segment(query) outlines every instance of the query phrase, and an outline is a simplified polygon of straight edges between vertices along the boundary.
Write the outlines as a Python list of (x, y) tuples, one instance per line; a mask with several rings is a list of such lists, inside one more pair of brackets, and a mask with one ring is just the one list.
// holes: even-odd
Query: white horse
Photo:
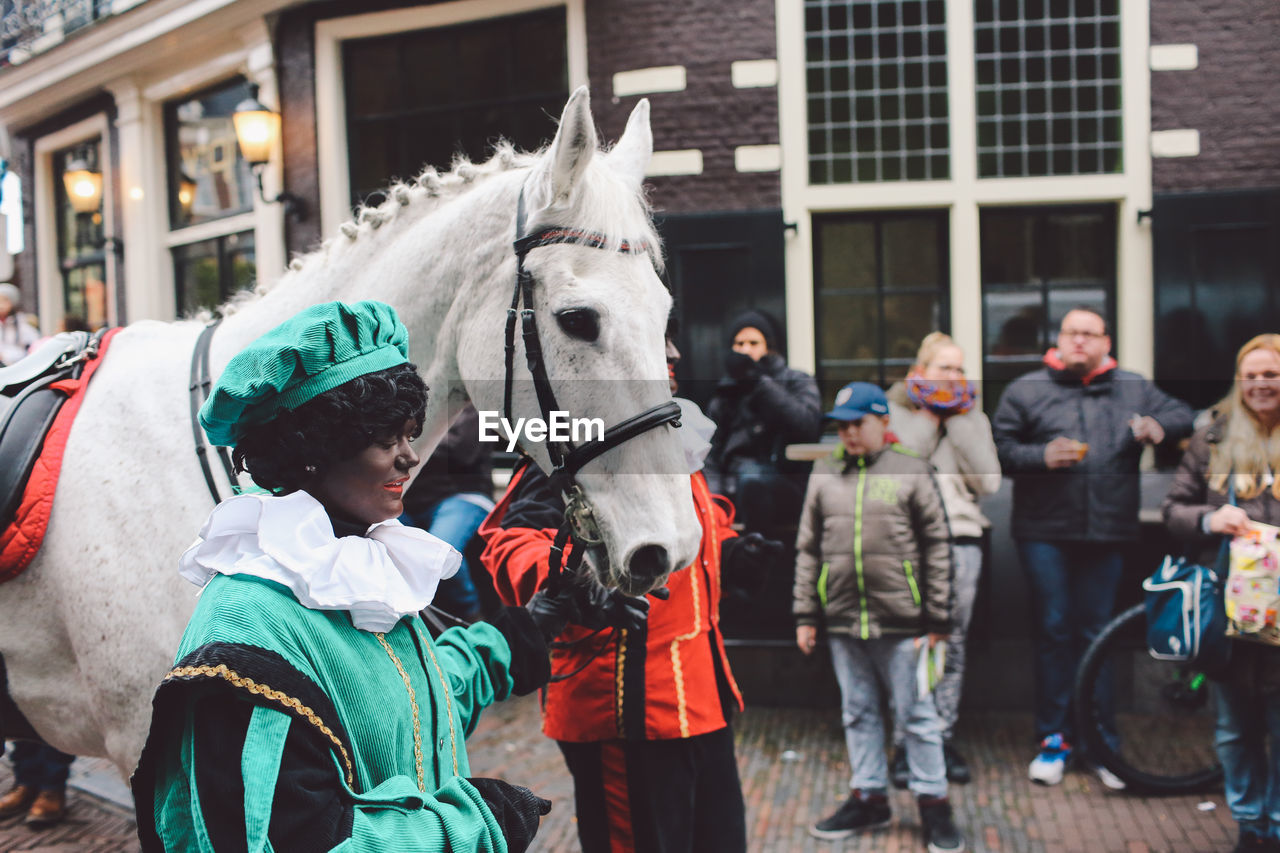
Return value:
[[(653, 149), (646, 101), (635, 107), (622, 138), (608, 154), (599, 152), (585, 87), (568, 100), (554, 142), (538, 155), (517, 154), (505, 145), (485, 164), (460, 163), (446, 176), (429, 169), (412, 184), (396, 184), (378, 208), (364, 209), (319, 251), (295, 261), (281, 281), (229, 307), (211, 342), (213, 376), (249, 342), (311, 303), (376, 298), (394, 305), (410, 332), (411, 357), (432, 390), (419, 451), (425, 459), (466, 395), (482, 410), (502, 409), (503, 325), (517, 271), (512, 248), (518, 197), (523, 187), (529, 218), (527, 230), (553, 225), (589, 229), (619, 241), (645, 241), (653, 249), (646, 255), (567, 244), (535, 248), (524, 263), (536, 282), (537, 317), (548, 371), (558, 402), (575, 417), (600, 417), (607, 426), (668, 400), (663, 335), (671, 300), (655, 272), (660, 253), (642, 192), (643, 173)], [(201, 322), (136, 322), (117, 335), (93, 380), (68, 442), (46, 541), (26, 573), (0, 587), (0, 643), (15, 704), (50, 744), (71, 754), (109, 757), (126, 777), (135, 766), (148, 730), (151, 694), (169, 667), (197, 594), (176, 572), (176, 561), (213, 506), (194, 452), (188, 409), (189, 364)], [(595, 509), (604, 543), (588, 559), (599, 581), (638, 595), (695, 558), (700, 534), (675, 430), (665, 425), (628, 441), (587, 464), (577, 478)], [(515, 416), (538, 417), (521, 344), (517, 342)], [(527, 449), (546, 468), (546, 448), (536, 444)], [(595, 324), (594, 340), (582, 329), (584, 317)]]

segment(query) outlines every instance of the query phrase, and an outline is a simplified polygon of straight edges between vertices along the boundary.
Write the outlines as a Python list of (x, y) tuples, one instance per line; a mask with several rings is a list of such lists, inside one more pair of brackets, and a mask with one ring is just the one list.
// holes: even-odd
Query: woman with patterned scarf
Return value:
[[(935, 691), (935, 702), (944, 726), (944, 751), (949, 782), (964, 784), (971, 778), (967, 763), (951, 742), (958, 715), (965, 661), (965, 642), (982, 567), (982, 536), (989, 523), (978, 506), (980, 496), (994, 492), (1000, 487), (1001, 471), (989, 421), (979, 406), (977, 388), (964, 377), (963, 352), (953, 339), (940, 331), (926, 335), (906, 380), (893, 385), (887, 393), (890, 406), (891, 428), (903, 445), (928, 459), (935, 466), (953, 537), (953, 629), (947, 646), (946, 671)], [(902, 731), (895, 721), (895, 749), (891, 772), (895, 786), (906, 788), (907, 770)]]

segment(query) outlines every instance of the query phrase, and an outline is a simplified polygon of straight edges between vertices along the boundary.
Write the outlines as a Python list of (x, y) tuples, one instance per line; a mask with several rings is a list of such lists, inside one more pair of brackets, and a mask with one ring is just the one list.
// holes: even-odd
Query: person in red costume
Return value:
[[(727, 660), (719, 624), (721, 569), (747, 587), (781, 556), (782, 546), (753, 533), (739, 538), (731, 527), (733, 507), (722, 497), (712, 495), (700, 470), (715, 426), (691, 402), (677, 398), (683, 410), (681, 434), (691, 472), (691, 488), (703, 535), (697, 561), (668, 578), (669, 597), (650, 596), (647, 620), (628, 630), (593, 632), (575, 625), (564, 631), (552, 653), (553, 682), (544, 689), (543, 732), (557, 741), (574, 780), (578, 834), (584, 853), (640, 851), (647, 853), (739, 853), (746, 848), (744, 807), (734, 753), (731, 717), (744, 706)], [(481, 559), (503, 603), (527, 602), (547, 579), (550, 547), (563, 518), (563, 501), (536, 465), (519, 467), (505, 495), (479, 531), (487, 543)], [(606, 610), (616, 607), (622, 595), (597, 588), (591, 593)], [(667, 359), (674, 393), (674, 366), (680, 355), (668, 335)]]

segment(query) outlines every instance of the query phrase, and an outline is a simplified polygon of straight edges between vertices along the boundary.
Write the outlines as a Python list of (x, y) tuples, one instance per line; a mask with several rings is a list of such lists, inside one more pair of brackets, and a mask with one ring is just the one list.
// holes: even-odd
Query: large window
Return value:
[(251, 96), (248, 82), (236, 77), (191, 96), (165, 105), (169, 216), (171, 229), (169, 240), (173, 255), (176, 311), (179, 316), (189, 316), (199, 310), (216, 308), (240, 289), (252, 286), (256, 277), (252, 210), (256, 182), (238, 147), (231, 116), (237, 104)]
[(168, 191), (171, 228), (180, 228), (252, 210), (255, 183), (248, 164), (241, 155), (231, 118), (236, 105), (251, 96), (247, 81), (239, 79), (217, 86), (188, 99), (166, 105), (165, 112), (168, 143)]
[(886, 384), (905, 375), (925, 334), (948, 326), (948, 219), (945, 211), (904, 212), (815, 216), (815, 311), (817, 318), (818, 376), (828, 403), (842, 384), (858, 379)]
[(1113, 173), (1122, 171), (1120, 0), (978, 0), (975, 4), (975, 32), (978, 168), (980, 177), (1011, 177)]
[(459, 151), (474, 160), (486, 159), (494, 142), (501, 136), (530, 151), (545, 143), (555, 129), (548, 117), (558, 115), (568, 95), (568, 63), (565, 8), (559, 7), (518, 15), (379, 37), (345, 40), (342, 49), (351, 194), (353, 206), (385, 188), (392, 178), (411, 179), (428, 164), (445, 170)]
[(1056, 345), (1056, 334), (1064, 315), (1075, 306), (1090, 306), (1107, 318), (1114, 351), (1116, 340), (1114, 318), (1116, 265), (1115, 208), (1109, 205), (1029, 208), (991, 208), (981, 211), (980, 244), (982, 277), (985, 404), (990, 412), (1007, 382), (1039, 366), (1046, 349)]
[(949, 178), (945, 0), (805, 0), (809, 181), (814, 184), (941, 179)]
[(77, 328), (81, 322), (94, 330), (108, 322), (106, 275), (106, 246), (100, 193), (97, 209), (79, 213), (71, 203), (62, 177), (74, 165), (76, 169), (86, 168), (101, 179), (101, 138), (96, 138), (53, 153), (53, 174), (59, 178), (53, 182), (57, 228), (57, 256), (62, 282), (64, 324), (69, 328)]

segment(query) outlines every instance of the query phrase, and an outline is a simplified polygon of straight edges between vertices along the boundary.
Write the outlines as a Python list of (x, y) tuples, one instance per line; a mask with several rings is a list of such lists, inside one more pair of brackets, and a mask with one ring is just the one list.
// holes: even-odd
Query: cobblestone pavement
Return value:
[[(1076, 771), (1054, 789), (1032, 785), (1025, 776), (1031, 753), (1028, 715), (984, 713), (963, 718), (956, 739), (974, 767), (974, 782), (951, 789), (958, 823), (969, 839), (969, 850), (1026, 853), (1197, 853), (1231, 850), (1236, 833), (1220, 794), (1147, 799), (1106, 790), (1091, 774)], [(915, 807), (906, 791), (893, 793), (894, 820), (890, 828), (841, 842), (824, 842), (808, 837), (806, 827), (835, 808), (847, 794), (847, 765), (837, 711), (754, 708), (738, 719), (738, 755), (747, 809), (751, 853), (848, 853), (871, 850), (892, 853), (923, 850)], [(577, 851), (571, 784), (556, 745), (539, 734), (536, 697), (528, 697), (491, 708), (468, 744), (473, 774), (498, 777), (530, 787), (556, 803), (543, 823), (531, 851), (538, 853)], [(0, 823), (0, 851), (112, 853), (138, 850), (129, 811), (81, 790), (72, 790), (70, 818), (61, 826), (36, 833), (14, 819)], [(0, 791), (12, 784), (8, 767), (0, 764)], [(1212, 811), (1199, 808), (1201, 803), (1213, 803)]]

